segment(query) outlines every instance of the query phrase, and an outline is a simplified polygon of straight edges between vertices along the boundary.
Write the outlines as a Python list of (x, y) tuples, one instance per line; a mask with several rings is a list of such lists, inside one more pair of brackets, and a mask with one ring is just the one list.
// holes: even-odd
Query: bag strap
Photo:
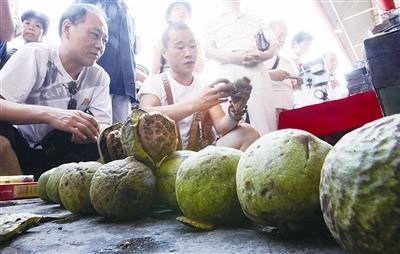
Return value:
[[(206, 128), (212, 128), (211, 123), (208, 123), (207, 120), (210, 122), (208, 110), (203, 112), (198, 112), (194, 114), (189, 132), (188, 145), (186, 149), (189, 150), (198, 151), (200, 139), (202, 134), (206, 140), (207, 139), (208, 144), (212, 144), (212, 137), (209, 137)], [(166, 73), (162, 73), (161, 76), (166, 94), (168, 106), (174, 104), (171, 88), (168, 78)], [(182, 150), (182, 143), (179, 128), (178, 122), (175, 122), (177, 127), (178, 139), (179, 139), (178, 150)]]
[(280, 57), (281, 56), (277, 55), (274, 63), (271, 69), (272, 70), (276, 69), (278, 66), (280, 61)]
[(201, 125), (203, 121), (204, 115), (202, 112), (197, 112), (199, 113), (194, 114), (191, 126), (189, 132), (189, 136), (187, 149), (189, 150), (196, 151), (198, 147), (198, 145), (200, 138), (201, 133), (199, 132), (201, 131), (200, 126)]
[[(161, 76), (161, 77), (166, 95), (166, 97), (168, 105), (173, 105), (174, 103), (170, 84), (167, 76), (166, 73), (162, 73)], [(182, 150), (182, 144), (179, 127), (179, 123), (180, 122), (176, 121), (175, 122), (178, 138), (178, 145), (177, 149), (180, 150)]]

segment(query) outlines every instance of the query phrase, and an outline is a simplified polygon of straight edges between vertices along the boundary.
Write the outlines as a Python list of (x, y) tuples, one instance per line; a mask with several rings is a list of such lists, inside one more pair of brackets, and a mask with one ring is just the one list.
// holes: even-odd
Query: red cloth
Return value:
[(349, 131), (360, 127), (367, 123), (383, 117), (383, 114), (377, 97), (374, 90), (362, 93), (356, 94), (343, 99), (325, 102), (318, 104), (281, 112), (279, 116), (279, 120), (278, 129), (293, 128), (307, 131), (317, 136), (328, 136), (337, 133)]

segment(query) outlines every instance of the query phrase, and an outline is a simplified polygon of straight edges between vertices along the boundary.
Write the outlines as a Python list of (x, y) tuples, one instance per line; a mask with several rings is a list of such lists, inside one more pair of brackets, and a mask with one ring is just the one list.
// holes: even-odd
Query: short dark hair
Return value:
[(312, 41), (313, 39), (312, 35), (307, 32), (303, 31), (301, 31), (294, 35), (294, 36), (292, 40), (291, 46), (292, 44), (292, 47), (295, 42), (299, 44), (300, 43), (304, 41)]
[(82, 23), (86, 20), (86, 16), (88, 12), (91, 12), (99, 15), (105, 19), (107, 22), (107, 17), (103, 9), (97, 5), (80, 3), (78, 4), (74, 4), (67, 8), (62, 15), (59, 22), (59, 35), (61, 38), (62, 34), (62, 25), (64, 21), (68, 19), (69, 20), (75, 25)]
[(163, 33), (162, 38), (162, 46), (167, 49), (168, 45), (170, 34), (171, 31), (182, 30), (187, 30), (191, 31), (191, 28), (190, 30), (189, 26), (182, 22), (179, 22), (171, 24), (167, 27)]
[(48, 16), (42, 13), (37, 12), (33, 10), (29, 10), (25, 12), (24, 12), (21, 17), (21, 21), (23, 22), (28, 19), (32, 19), (33, 18), (38, 20), (41, 24), (43, 28), (43, 35), (46, 35), (48, 31), (49, 23), (50, 22)]
[(192, 14), (192, 10), (191, 5), (187, 2), (183, 0), (179, 0), (171, 3), (168, 7), (165, 14), (165, 18), (168, 24), (170, 24), (169, 18), (171, 14), (172, 10), (176, 5), (180, 4), (185, 6), (188, 11), (189, 15), (191, 15)]

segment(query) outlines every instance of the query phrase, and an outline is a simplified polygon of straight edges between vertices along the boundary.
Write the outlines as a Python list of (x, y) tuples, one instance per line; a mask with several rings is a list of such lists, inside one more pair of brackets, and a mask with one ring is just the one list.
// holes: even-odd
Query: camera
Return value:
[(326, 86), (328, 84), (329, 80), (329, 74), (327, 70), (326, 65), (323, 59), (324, 58), (318, 58), (318, 59), (311, 61), (300, 66), (300, 75), (303, 76), (303, 83), (307, 86), (311, 88), (312, 87)]
[(323, 101), (327, 101), (328, 99), (327, 86), (330, 79), (329, 73), (327, 69), (326, 64), (323, 58), (318, 58), (318, 59), (308, 62), (300, 66), (299, 72), (303, 79), (303, 84), (310, 90), (310, 94), (316, 98)]

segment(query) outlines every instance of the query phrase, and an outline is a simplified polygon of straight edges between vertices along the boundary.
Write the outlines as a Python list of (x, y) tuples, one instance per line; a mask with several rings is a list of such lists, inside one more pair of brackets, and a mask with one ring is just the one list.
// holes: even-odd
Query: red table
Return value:
[(374, 90), (357, 94), (339, 100), (329, 101), (318, 104), (281, 112), (279, 118), (278, 129), (293, 128), (307, 131), (319, 137), (328, 137), (334, 134), (347, 132), (360, 127), (367, 123), (383, 117), (383, 113), (377, 97)]

